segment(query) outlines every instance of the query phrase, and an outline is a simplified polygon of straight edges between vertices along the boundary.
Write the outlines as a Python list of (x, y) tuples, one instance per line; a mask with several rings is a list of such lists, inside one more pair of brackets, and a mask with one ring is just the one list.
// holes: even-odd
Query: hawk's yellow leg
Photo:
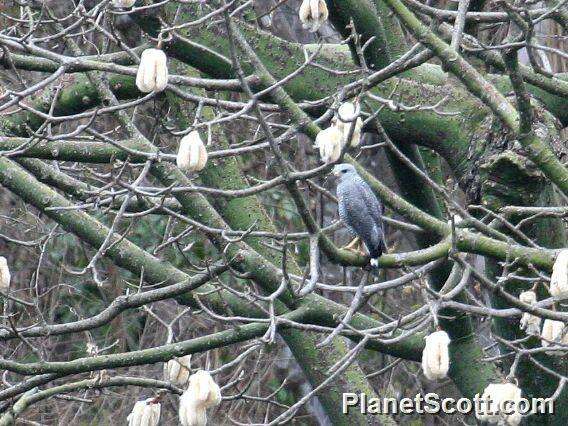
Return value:
[(343, 249), (362, 255), (366, 255), (366, 252), (363, 246), (363, 244), (359, 237), (355, 237), (350, 243), (343, 247)]

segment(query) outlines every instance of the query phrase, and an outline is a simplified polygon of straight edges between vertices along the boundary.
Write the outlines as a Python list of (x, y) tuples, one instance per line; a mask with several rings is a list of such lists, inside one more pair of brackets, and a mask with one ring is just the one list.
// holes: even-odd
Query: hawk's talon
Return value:
[(356, 237), (347, 245), (343, 247), (343, 249), (351, 252), (360, 256), (364, 256), (368, 255), (361, 240), (359, 237)]
[(359, 249), (360, 245), (360, 239), (359, 237), (355, 237), (352, 241), (342, 248), (345, 250), (353, 251)]

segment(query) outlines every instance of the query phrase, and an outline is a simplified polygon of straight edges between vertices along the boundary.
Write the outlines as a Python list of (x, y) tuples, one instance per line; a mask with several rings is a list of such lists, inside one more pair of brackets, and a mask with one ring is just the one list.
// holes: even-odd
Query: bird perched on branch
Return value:
[(371, 258), (370, 264), (374, 267), (378, 266), (378, 258), (387, 251), (384, 236), (384, 230), (382, 217), (383, 207), (367, 183), (361, 178), (352, 165), (348, 164), (339, 164), (334, 167), (333, 174), (338, 177), (337, 192), (339, 216), (348, 229), (356, 238), (344, 248), (351, 251), (362, 252), (360, 248), (356, 248), (362, 240)]

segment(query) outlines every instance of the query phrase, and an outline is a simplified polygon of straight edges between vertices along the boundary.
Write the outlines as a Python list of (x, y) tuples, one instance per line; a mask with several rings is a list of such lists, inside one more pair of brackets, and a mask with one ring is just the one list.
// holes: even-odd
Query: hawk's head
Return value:
[(333, 169), (333, 174), (341, 179), (345, 177), (357, 176), (357, 173), (355, 169), (354, 166), (353, 166), (349, 164), (344, 163), (336, 165), (335, 165)]

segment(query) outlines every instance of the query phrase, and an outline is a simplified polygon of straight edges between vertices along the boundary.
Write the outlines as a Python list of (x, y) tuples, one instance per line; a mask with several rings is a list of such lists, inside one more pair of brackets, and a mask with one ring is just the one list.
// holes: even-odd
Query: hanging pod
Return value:
[(198, 131), (194, 130), (180, 140), (176, 161), (177, 166), (181, 169), (190, 172), (197, 172), (202, 170), (206, 165), (208, 158), (207, 150), (199, 135)]
[(522, 419), (522, 415), (519, 411), (519, 403), (522, 393), (521, 389), (513, 383), (492, 383), (486, 387), (480, 399), (479, 410), (475, 412), (478, 420), (494, 424), (514, 426), (519, 425)]
[(203, 370), (199, 370), (194, 374), (190, 376), (187, 390), (180, 396), (179, 411), (179, 421), (182, 426), (205, 426), (207, 422), (207, 417), (206, 410), (211, 407), (218, 405), (221, 401), (221, 392), (219, 387), (208, 372)]
[(165, 380), (179, 387), (183, 387), (187, 385), (190, 375), (190, 369), (191, 355), (187, 355), (182, 357), (175, 357), (170, 360), (164, 364), (164, 380)]
[(430, 380), (439, 380), (446, 377), (449, 369), (449, 347), (450, 339), (447, 333), (443, 331), (437, 331), (425, 337), (425, 341), (426, 341), (422, 356), (422, 367), (424, 375)]
[(157, 426), (160, 418), (161, 410), (161, 404), (154, 398), (147, 398), (149, 399), (138, 401), (136, 402), (131, 412), (127, 418), (128, 426)]
[(325, 163), (331, 163), (336, 161), (340, 158), (342, 147), (342, 132), (335, 126), (330, 126), (330, 127), (319, 132), (317, 136), (316, 135), (315, 145), (319, 150), (321, 161)]
[(299, 10), (299, 18), (304, 28), (309, 30), (311, 32), (315, 32), (327, 21), (329, 14), (325, 0), (303, 0)]
[(139, 90), (144, 93), (157, 92), (163, 91), (167, 87), (168, 77), (167, 58), (164, 52), (160, 49), (149, 48), (142, 52), (141, 58), (136, 78), (136, 85)]

